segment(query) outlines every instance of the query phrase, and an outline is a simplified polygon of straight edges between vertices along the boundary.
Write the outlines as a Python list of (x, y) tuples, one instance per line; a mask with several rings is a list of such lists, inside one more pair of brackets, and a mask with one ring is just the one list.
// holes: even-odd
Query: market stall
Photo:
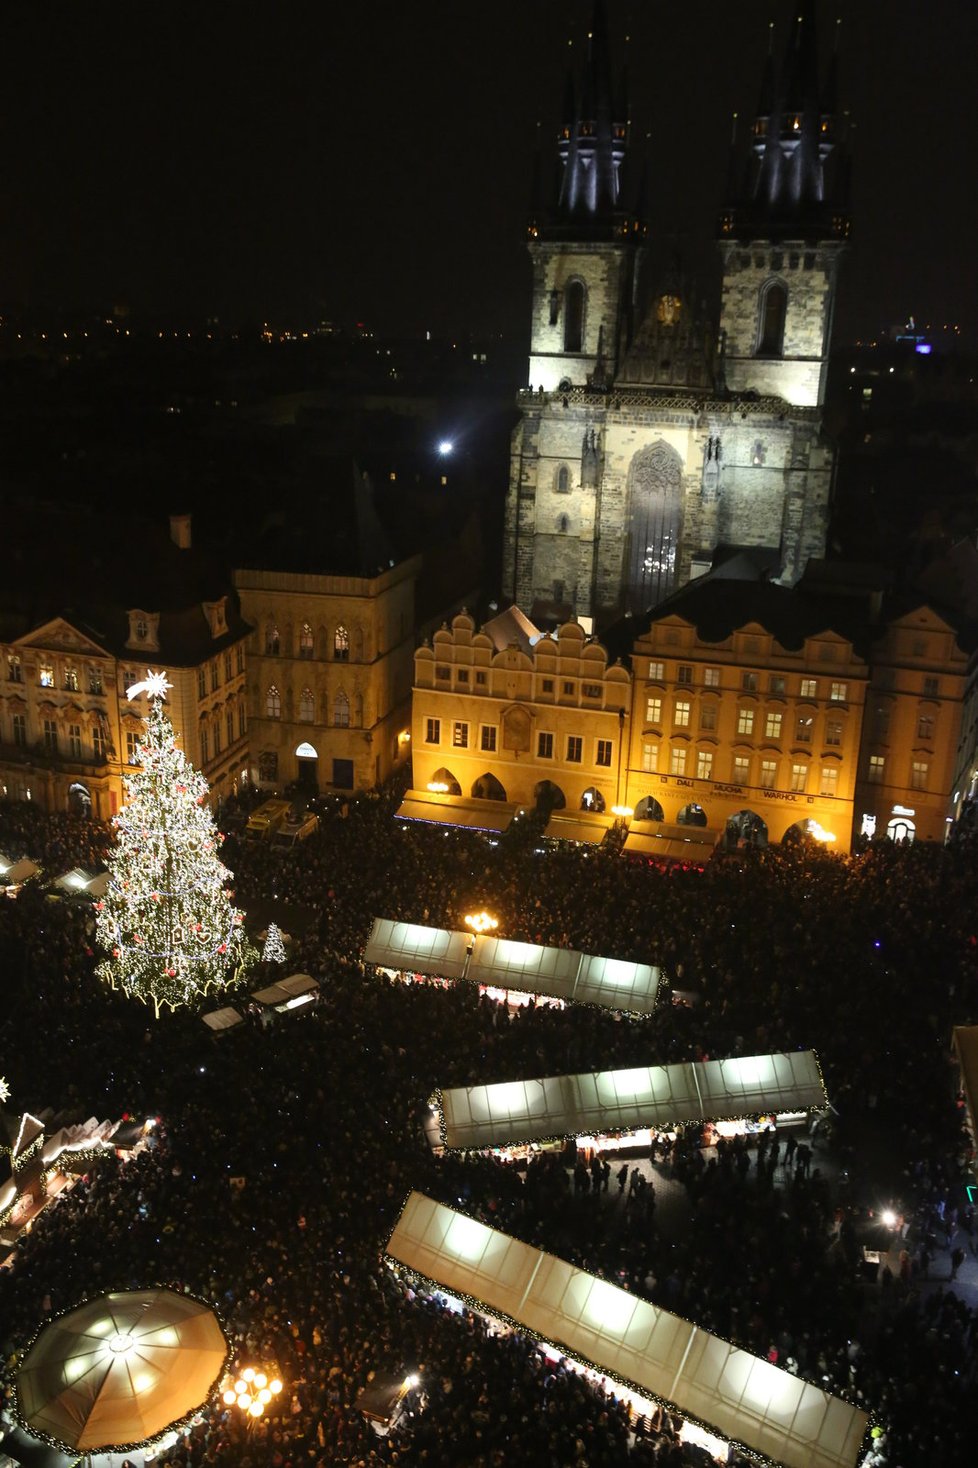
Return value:
[(815, 1053), (805, 1051), (550, 1077), (447, 1089), (439, 1093), (442, 1139), (449, 1149), (494, 1148), (553, 1138), (592, 1137), (670, 1127), (693, 1120), (799, 1116), (828, 1104)]
[(517, 810), (517, 806), (501, 801), (470, 798), (443, 793), (409, 790), (395, 814), (396, 819), (407, 822), (414, 821), (500, 834), (509, 827)]
[(792, 1468), (854, 1468), (868, 1424), (868, 1415), (849, 1403), (607, 1282), (413, 1191), (387, 1245), (388, 1259), (457, 1297), (474, 1300), (486, 1314), (502, 1316), (563, 1351), (665, 1402), (732, 1441)]
[(269, 986), (253, 992), (250, 998), (265, 1009), (283, 1014), (316, 1002), (319, 990), (319, 982), (309, 975), (300, 973), (286, 977)]

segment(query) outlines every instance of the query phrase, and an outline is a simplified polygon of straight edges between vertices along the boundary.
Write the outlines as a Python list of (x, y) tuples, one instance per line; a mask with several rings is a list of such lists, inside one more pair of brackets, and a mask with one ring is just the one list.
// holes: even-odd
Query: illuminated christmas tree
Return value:
[(108, 956), (98, 965), (98, 976), (127, 995), (152, 1004), (158, 1018), (161, 1009), (190, 1004), (208, 991), (239, 982), (256, 956), (244, 933), (243, 916), (232, 904), (226, 886), (232, 875), (217, 856), (222, 839), (207, 805), (207, 783), (177, 746), (174, 732), (163, 708), (167, 681), (161, 672), (128, 690), (130, 698), (145, 690), (151, 703), (146, 733), (138, 751), (139, 767), (125, 779), (126, 802), (114, 821), (118, 842), (107, 860), (111, 881), (104, 900), (96, 904), (97, 935)]
[(262, 954), (262, 962), (267, 963), (284, 963), (286, 959), (286, 951), (281, 931), (277, 925), (273, 922), (269, 924)]

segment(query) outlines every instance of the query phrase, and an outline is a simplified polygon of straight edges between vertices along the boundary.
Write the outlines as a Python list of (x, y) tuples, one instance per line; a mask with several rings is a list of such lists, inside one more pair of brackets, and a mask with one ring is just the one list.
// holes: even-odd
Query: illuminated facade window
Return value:
[(303, 622), (300, 627), (299, 640), (299, 654), (300, 658), (311, 660), (314, 655), (314, 639), (312, 627), (308, 622)]
[(267, 623), (265, 631), (265, 638), (264, 642), (266, 655), (271, 655), (278, 656), (280, 648), (280, 637), (277, 625), (273, 623)]
[(480, 733), (480, 746), (483, 752), (495, 752), (497, 748), (497, 725), (482, 725)]
[(463, 721), (456, 721), (453, 723), (452, 742), (453, 747), (460, 748), (467, 748), (469, 740), (469, 727), (467, 722)]
[(95, 723), (92, 728), (92, 740), (93, 754), (96, 761), (100, 762), (105, 759), (106, 747), (105, 733), (101, 723)]
[(883, 783), (885, 772), (885, 756), (879, 755), (870, 755), (868, 763), (867, 776), (869, 781), (873, 783)]
[(550, 732), (542, 732), (538, 734), (537, 743), (537, 757), (543, 759), (552, 759), (554, 747), (554, 735)]
[(804, 678), (801, 680), (800, 695), (803, 698), (815, 699), (817, 696), (817, 680), (812, 678)]
[(704, 669), (703, 676), (704, 686), (710, 688), (715, 688), (720, 686), (720, 670), (717, 668), (708, 667)]
[(772, 760), (762, 760), (760, 770), (760, 785), (762, 789), (768, 790), (776, 788), (777, 778), (777, 762)]
[(663, 681), (664, 675), (664, 664), (661, 662), (650, 662), (648, 670), (648, 679), (651, 681)]
[(649, 697), (646, 702), (646, 723), (658, 725), (662, 723), (662, 699), (659, 697)]
[(657, 773), (658, 763), (659, 748), (658, 744), (643, 742), (642, 747), (642, 771), (648, 773)]
[(266, 692), (265, 707), (266, 717), (278, 720), (281, 716), (281, 696), (277, 686), (271, 685)]
[(749, 736), (753, 733), (754, 721), (754, 710), (750, 708), (740, 708), (738, 712), (737, 733), (740, 735), (745, 735)]
[(822, 766), (820, 775), (819, 795), (827, 797), (833, 797), (837, 794), (838, 782), (838, 768), (834, 766)]
[(765, 722), (765, 737), (769, 739), (781, 739), (782, 721), (783, 715), (779, 712), (770, 711), (766, 713)]
[(799, 715), (796, 721), (794, 738), (796, 742), (806, 744), (811, 743), (812, 739), (813, 719), (810, 715)]
[(832, 681), (830, 688), (830, 701), (835, 702), (846, 702), (847, 698), (847, 683)]
[(803, 793), (807, 787), (807, 777), (808, 769), (807, 765), (794, 763), (791, 767), (791, 775), (790, 788), (792, 792), (799, 793)]
[(313, 722), (315, 715), (315, 701), (313, 691), (308, 687), (304, 687), (301, 692), (299, 702), (299, 719), (303, 722)]
[(103, 682), (101, 669), (93, 665), (89, 665), (87, 672), (88, 693), (94, 695), (101, 695), (103, 691)]
[(341, 623), (336, 629), (334, 636), (334, 660), (349, 661), (350, 642), (348, 630)]
[(842, 723), (836, 720), (827, 720), (825, 728), (825, 744), (829, 747), (839, 747), (842, 743)]
[(583, 738), (580, 736), (568, 736), (566, 748), (566, 759), (568, 763), (581, 763), (583, 751)]
[(440, 719), (430, 717), (426, 719), (426, 725), (425, 742), (431, 744), (439, 744), (441, 736), (440, 729)]
[(910, 784), (912, 789), (919, 790), (923, 790), (927, 788), (928, 777), (929, 773), (929, 763), (925, 761), (916, 760), (912, 762)]
[(77, 692), (79, 687), (79, 680), (77, 670), (70, 664), (65, 667), (64, 676), (64, 690)]
[(735, 784), (748, 784), (750, 779), (750, 756), (738, 755), (733, 757), (733, 780)]
[(21, 659), (19, 655), (13, 654), (9, 654), (7, 660), (7, 671), (9, 681), (16, 683), (22, 683), (23, 680)]
[(126, 748), (127, 762), (130, 766), (139, 764), (138, 751), (138, 741), (139, 737), (137, 733), (133, 731), (126, 731)]
[(38, 677), (40, 687), (54, 688), (54, 673), (53, 666), (49, 664), (41, 664), (39, 668)]
[(685, 748), (681, 747), (676, 747), (671, 749), (670, 758), (670, 774), (678, 776), (685, 776), (687, 752)]
[(698, 751), (697, 756), (697, 778), (704, 780), (708, 780), (712, 779), (713, 762), (714, 757), (712, 751)]
[(689, 701), (685, 700), (678, 700), (675, 705), (674, 716), (674, 725), (680, 728), (684, 728), (688, 727), (690, 723), (691, 705)]

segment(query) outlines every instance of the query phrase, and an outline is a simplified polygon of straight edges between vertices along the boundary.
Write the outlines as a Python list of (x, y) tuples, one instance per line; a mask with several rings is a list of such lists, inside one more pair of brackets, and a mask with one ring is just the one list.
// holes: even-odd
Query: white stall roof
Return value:
[(484, 935), (476, 938), (467, 976), (480, 984), (503, 989), (511, 989), (633, 1012), (647, 1013), (654, 1008), (661, 972), (659, 967), (630, 961), (585, 955), (573, 950), (548, 947)]
[(869, 1421), (866, 1412), (597, 1277), (414, 1192), (410, 1196), (386, 1249), (389, 1257), (455, 1295), (473, 1297), (490, 1313), (502, 1315), (573, 1356), (634, 1385), (638, 1391), (666, 1401), (728, 1439), (793, 1468), (853, 1468)]
[(39, 867), (27, 857), (14, 861), (0, 854), (0, 885), (13, 887), (26, 881), (38, 873)]
[(712, 855), (717, 841), (721, 833), (716, 830), (700, 827), (648, 823), (645, 827), (633, 825), (626, 838), (623, 849), (625, 853), (651, 856), (657, 859), (680, 861), (707, 861)]
[(560, 1076), (448, 1089), (441, 1096), (445, 1144), (450, 1148), (487, 1148), (557, 1137), (589, 1135), (661, 1127), (688, 1120), (721, 1119), (802, 1110), (826, 1105), (827, 1100), (814, 1051)]
[(202, 1022), (213, 1031), (218, 1032), (233, 1028), (243, 1023), (243, 1016), (234, 1008), (229, 1006), (201, 1015)]
[(365, 961), (388, 969), (409, 971), (449, 978), (461, 978), (465, 971), (467, 951), (472, 935), (405, 922), (377, 918), (374, 922), (364, 953)]
[(589, 820), (582, 815), (570, 816), (552, 815), (544, 833), (547, 838), (586, 844), (600, 844), (604, 840), (610, 825), (610, 818), (593, 818)]
[(409, 791), (395, 814), (398, 819), (419, 821), (442, 825), (497, 832), (506, 831), (512, 820), (517, 807), (508, 803), (488, 800), (480, 800), (433, 794), (427, 797), (423, 792)]
[(267, 987), (252, 993), (251, 998), (265, 1006), (278, 1007), (287, 1005), (289, 1001), (318, 990), (319, 986), (318, 981), (306, 974), (296, 974), (284, 978)]

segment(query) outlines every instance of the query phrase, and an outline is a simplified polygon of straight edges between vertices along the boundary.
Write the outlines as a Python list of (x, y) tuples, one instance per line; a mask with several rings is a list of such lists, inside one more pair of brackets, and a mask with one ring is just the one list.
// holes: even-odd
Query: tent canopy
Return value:
[(803, 1110), (828, 1104), (814, 1052), (809, 1051), (551, 1077), (443, 1090), (441, 1098), (445, 1145), (451, 1148), (487, 1148), (558, 1137), (588, 1135), (659, 1127), (697, 1119), (726, 1119)]
[(222, 1375), (229, 1348), (214, 1312), (198, 1300), (164, 1290), (117, 1292), (103, 1295), (52, 1321), (39, 1334), (19, 1370), (16, 1385), (19, 1415), (28, 1431), (50, 1439), (67, 1451), (88, 1452), (101, 1449), (132, 1447), (150, 1441), (203, 1404)]
[(14, 861), (0, 853), (0, 886), (11, 886), (19, 885), (38, 873), (39, 867), (27, 857)]
[(251, 998), (259, 1003), (269, 1007), (279, 1008), (289, 1005), (291, 1001), (305, 995), (315, 993), (319, 988), (318, 982), (308, 974), (296, 974), (284, 978), (267, 987), (252, 993)]
[(236, 1027), (244, 1022), (243, 1017), (234, 1006), (227, 1006), (204, 1014), (200, 1018), (208, 1028), (217, 1033)]
[(849, 1403), (613, 1285), (413, 1191), (388, 1243), (387, 1255), (455, 1295), (470, 1297), (578, 1358), (633, 1384), (640, 1393), (663, 1399), (725, 1437), (792, 1468), (853, 1468), (868, 1424), (867, 1415)]
[(412, 790), (408, 792), (395, 814), (397, 819), (416, 821), (500, 833), (508, 828), (516, 811), (515, 805), (500, 801), (460, 797), (437, 793), (426, 793)]
[(464, 975), (470, 935), (406, 922), (376, 918), (364, 952), (365, 961), (380, 967), (410, 971), (448, 978), (460, 978)]

